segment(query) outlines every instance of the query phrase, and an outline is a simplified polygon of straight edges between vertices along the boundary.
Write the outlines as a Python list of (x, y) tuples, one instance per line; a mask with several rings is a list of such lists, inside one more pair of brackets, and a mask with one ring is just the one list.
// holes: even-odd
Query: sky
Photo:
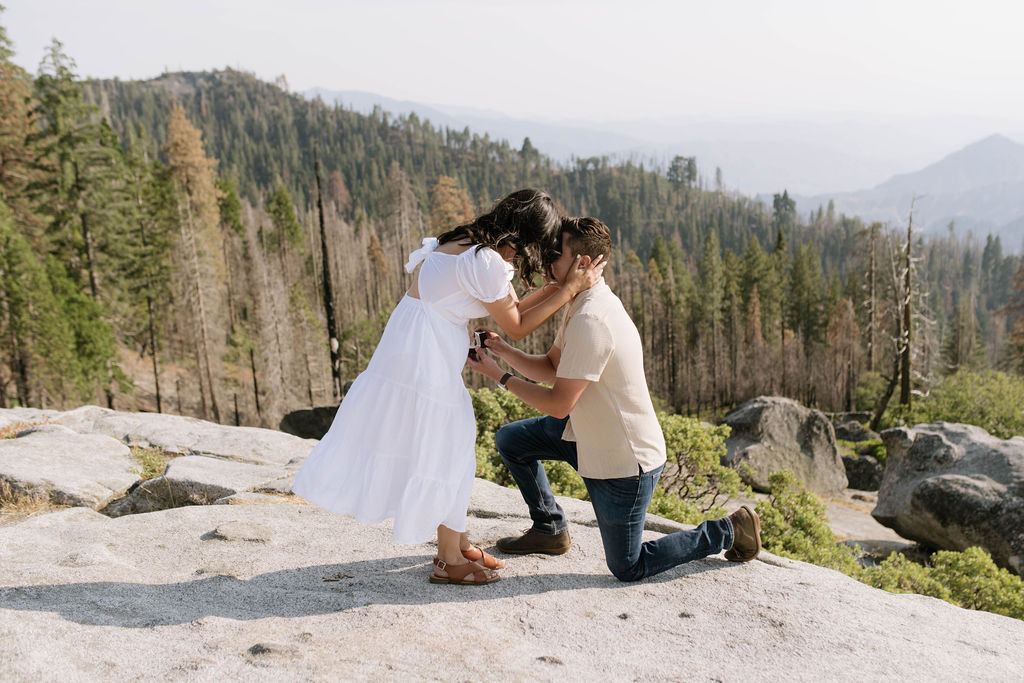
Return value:
[(721, 118), (906, 117), (968, 116), (1024, 131), (1024, 3), (1007, 0), (720, 1), (490, 0), (289, 0), (174, 0), (0, 0), (7, 7), (0, 19), (15, 47), (15, 61), (34, 73), (50, 40), (58, 38), (84, 77), (152, 78), (165, 71), (240, 68), (270, 81), (283, 74), (293, 92), (318, 87), (334, 90), (359, 90), (431, 104), (469, 107), (543, 121), (609, 121), (688, 117)]

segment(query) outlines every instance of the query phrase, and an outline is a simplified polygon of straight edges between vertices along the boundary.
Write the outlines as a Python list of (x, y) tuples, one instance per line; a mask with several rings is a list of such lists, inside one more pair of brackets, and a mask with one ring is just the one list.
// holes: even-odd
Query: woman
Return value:
[(501, 199), (490, 212), (434, 238), (424, 240), (422, 248), (412, 253), (405, 269), (410, 272), (423, 263), (415, 281), (394, 310), (366, 370), (354, 382), (339, 409), (330, 430), (311, 453), (296, 478), (294, 491), (317, 505), (339, 513), (353, 514), (360, 523), (375, 523), (394, 517), (394, 541), (407, 544), (424, 543), (436, 533), (439, 548), (430, 582), (469, 585), (496, 582), (502, 563), (467, 541), (466, 516), (475, 470), (475, 420), (472, 403), (460, 376), (469, 350), (468, 320), (490, 315), (507, 335), (518, 340), (536, 329), (577, 293), (598, 282), (604, 263), (596, 263), (560, 285), (548, 284), (520, 301), (511, 283), (514, 267), (526, 287), (541, 267), (542, 257), (560, 248), (560, 216), (547, 192), (526, 188)]

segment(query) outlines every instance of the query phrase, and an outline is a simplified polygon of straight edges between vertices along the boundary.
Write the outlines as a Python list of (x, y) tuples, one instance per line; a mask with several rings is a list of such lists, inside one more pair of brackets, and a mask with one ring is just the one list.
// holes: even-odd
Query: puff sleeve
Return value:
[(489, 303), (500, 300), (508, 296), (511, 290), (511, 282), (513, 275), (513, 268), (495, 251), (489, 248), (478, 249), (474, 247), (461, 254), (456, 265), (456, 276), (459, 286), (476, 299), (485, 303)]

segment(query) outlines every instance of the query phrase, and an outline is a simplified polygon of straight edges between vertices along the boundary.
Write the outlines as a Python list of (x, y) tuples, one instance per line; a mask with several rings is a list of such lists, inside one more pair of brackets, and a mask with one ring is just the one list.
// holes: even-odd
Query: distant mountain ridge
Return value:
[(628, 136), (581, 126), (543, 123), (511, 118), (497, 112), (460, 108), (440, 109), (412, 101), (394, 99), (363, 91), (333, 91), (321, 88), (313, 88), (300, 93), (306, 98), (320, 97), (325, 103), (339, 105), (364, 114), (372, 113), (376, 105), (395, 116), (415, 113), (421, 120), (428, 120), (436, 127), (446, 127), (460, 131), (468, 127), (479, 135), (489, 134), (493, 140), (507, 140), (512, 147), (521, 148), (524, 138), (529, 137), (532, 145), (554, 159), (565, 161), (572, 157), (602, 156), (640, 147), (645, 142)]
[(813, 197), (874, 187), (882, 180), (918, 170), (953, 149), (966, 146), (998, 129), (1024, 140), (1024, 128), (1016, 122), (995, 122), (975, 117), (938, 116), (913, 119), (868, 114), (800, 115), (770, 118), (758, 117), (719, 118), (697, 115), (651, 116), (632, 120), (602, 121), (600, 103), (581, 102), (576, 120), (551, 121), (511, 117), (501, 112), (469, 107), (434, 105), (390, 98), (375, 93), (314, 88), (298, 94), (310, 99), (318, 97), (361, 113), (371, 113), (375, 105), (394, 115), (416, 113), (420, 119), (429, 119), (433, 125), (461, 131), (467, 127), (481, 135), (488, 134), (492, 140), (506, 140), (517, 150), (528, 136), (535, 147), (556, 161), (606, 156), (614, 160), (629, 160), (665, 171), (674, 155), (695, 156), (706, 186), (713, 186), (720, 168), (725, 188), (750, 196), (769, 196), (787, 189), (791, 195)]
[(798, 211), (807, 212), (833, 201), (837, 212), (860, 216), (865, 220), (889, 222), (896, 224), (905, 223), (913, 201), (915, 222), (931, 233), (942, 231), (952, 222), (959, 235), (971, 230), (980, 235), (990, 233), (998, 235), (1009, 248), (1018, 249), (1024, 236), (1024, 145), (997, 133), (954, 152), (916, 172), (897, 175), (873, 188), (854, 192), (826, 194), (809, 197), (796, 197)]

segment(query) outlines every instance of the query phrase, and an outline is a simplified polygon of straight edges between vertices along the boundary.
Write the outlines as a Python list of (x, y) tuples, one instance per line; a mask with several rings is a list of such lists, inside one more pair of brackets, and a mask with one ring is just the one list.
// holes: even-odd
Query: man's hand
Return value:
[(490, 354), (485, 348), (479, 348), (469, 355), (467, 363), (471, 369), (497, 381), (506, 373), (496, 362)]
[(505, 358), (508, 351), (513, 348), (501, 336), (494, 332), (485, 328), (480, 327), (474, 331), (478, 332), (486, 333), (483, 342), (483, 346), (500, 358)]

